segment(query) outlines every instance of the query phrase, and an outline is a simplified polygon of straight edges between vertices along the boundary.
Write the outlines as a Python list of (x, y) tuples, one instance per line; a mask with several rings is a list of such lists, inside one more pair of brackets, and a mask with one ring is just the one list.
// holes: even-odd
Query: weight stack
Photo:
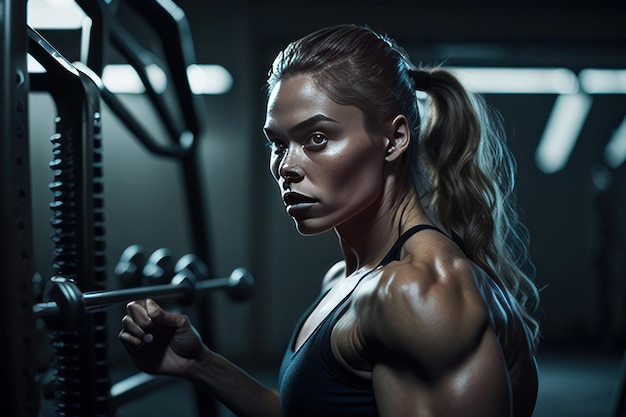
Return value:
[[(52, 212), (53, 269), (56, 276), (74, 280), (82, 292), (105, 290), (106, 271), (101, 119), (99, 109), (99, 93), (89, 78), (81, 74), (69, 84), (75, 91), (52, 92), (58, 111), (56, 134), (52, 136), (53, 158), (50, 166), (54, 173), (54, 180), (48, 185), (53, 194), (53, 200), (50, 205)], [(56, 409), (58, 416), (87, 416), (102, 417), (111, 415), (109, 400), (110, 386), (107, 345), (106, 315), (104, 311), (86, 313), (79, 329), (50, 328), (51, 343), (54, 349), (53, 360), (57, 378), (55, 391)]]

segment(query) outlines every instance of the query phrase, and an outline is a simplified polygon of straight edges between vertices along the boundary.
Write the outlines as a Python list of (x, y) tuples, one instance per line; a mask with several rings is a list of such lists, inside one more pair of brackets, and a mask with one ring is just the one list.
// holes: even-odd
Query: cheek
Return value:
[(379, 186), (382, 169), (382, 162), (371, 149), (366, 149), (361, 152), (346, 153), (329, 161), (322, 175), (327, 189), (333, 190), (339, 197), (351, 199), (358, 195), (362, 197), (362, 193), (376, 193)]
[(275, 180), (278, 181), (279, 179), (279, 172), (280, 158), (274, 153), (272, 153), (269, 158), (269, 170)]

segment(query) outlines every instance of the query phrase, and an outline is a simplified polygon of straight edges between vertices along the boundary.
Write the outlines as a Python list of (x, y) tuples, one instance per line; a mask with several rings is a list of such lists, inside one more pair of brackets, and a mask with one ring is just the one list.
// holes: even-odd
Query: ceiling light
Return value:
[(545, 173), (554, 173), (562, 169), (566, 164), (577, 140), (592, 103), (590, 95), (580, 94), (561, 95), (557, 97), (543, 133), (542, 137), (536, 150), (535, 159), (538, 168)]
[(579, 91), (578, 81), (574, 72), (564, 68), (489, 68), (467, 67), (445, 67), (451, 72), (456, 75), (463, 84), (471, 91), (478, 93), (503, 93), (526, 94), (573, 94)]
[(79, 29), (83, 27), (83, 19), (88, 18), (82, 9), (72, 0), (29, 0), (27, 3), (27, 21), (28, 25), (36, 29)]
[(619, 127), (615, 130), (604, 151), (604, 157), (605, 161), (609, 167), (614, 169), (618, 167), (626, 161), (626, 116)]
[(586, 92), (592, 94), (622, 94), (626, 93), (626, 70), (620, 69), (584, 69), (579, 73), (579, 78), (582, 89)]
[[(199, 65), (195, 64), (189, 66), (187, 72), (191, 91), (195, 94), (206, 94), (213, 95), (226, 93), (231, 89), (233, 82), (231, 74), (223, 67), (219, 65)], [(106, 65), (103, 72), (103, 83), (111, 92), (126, 94), (140, 94), (145, 92), (145, 88), (133, 67), (127, 64)], [(157, 93), (163, 93), (167, 87), (167, 76), (163, 70), (155, 64), (152, 64), (146, 68), (148, 77), (152, 86)]]
[(223, 94), (229, 91), (232, 87), (233, 79), (228, 70), (219, 65), (194, 65), (189, 66), (187, 72), (191, 89), (194, 94)]
[(134, 68), (130, 65), (126, 64), (111, 64), (105, 66), (102, 75), (102, 81), (108, 90), (114, 93), (129, 94), (140, 94), (145, 92), (145, 88)]

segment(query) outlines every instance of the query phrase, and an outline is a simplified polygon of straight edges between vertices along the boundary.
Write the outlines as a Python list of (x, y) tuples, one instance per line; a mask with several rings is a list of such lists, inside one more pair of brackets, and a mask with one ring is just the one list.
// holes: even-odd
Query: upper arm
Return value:
[[(510, 389), (506, 365), (497, 339), (489, 324), (486, 308), (477, 292), (464, 283), (464, 269), (441, 272), (413, 266), (394, 269), (383, 277), (370, 305), (369, 314), (363, 323), (364, 338), (373, 353), (374, 366), (372, 376), (376, 399), (381, 416), (434, 416), (443, 415), (466, 416), (506, 416), (510, 414)], [(454, 272), (461, 276), (448, 276)]]

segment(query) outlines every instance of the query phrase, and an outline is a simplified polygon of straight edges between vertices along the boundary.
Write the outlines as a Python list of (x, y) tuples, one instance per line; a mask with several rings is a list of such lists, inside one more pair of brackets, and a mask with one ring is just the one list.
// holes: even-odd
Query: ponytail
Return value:
[[(533, 280), (535, 272), (528, 253), (529, 236), (527, 230), (519, 220), (514, 191), (516, 167), (515, 161), (506, 144), (501, 119), (497, 113), (489, 108), (480, 96), (470, 94), (450, 72), (442, 69), (427, 70), (411, 70), (410, 74), (415, 82), (415, 89), (428, 93), (421, 129), (420, 154), (424, 165), (429, 174), (430, 182), (423, 199), (439, 218), (443, 225), (459, 234), (463, 239), (468, 257), (482, 267), (511, 297), (511, 301), (518, 305), (530, 340), (536, 345), (540, 326), (533, 316), (539, 305), (539, 295)], [(412, 177), (417, 178), (419, 173), (414, 172)]]

